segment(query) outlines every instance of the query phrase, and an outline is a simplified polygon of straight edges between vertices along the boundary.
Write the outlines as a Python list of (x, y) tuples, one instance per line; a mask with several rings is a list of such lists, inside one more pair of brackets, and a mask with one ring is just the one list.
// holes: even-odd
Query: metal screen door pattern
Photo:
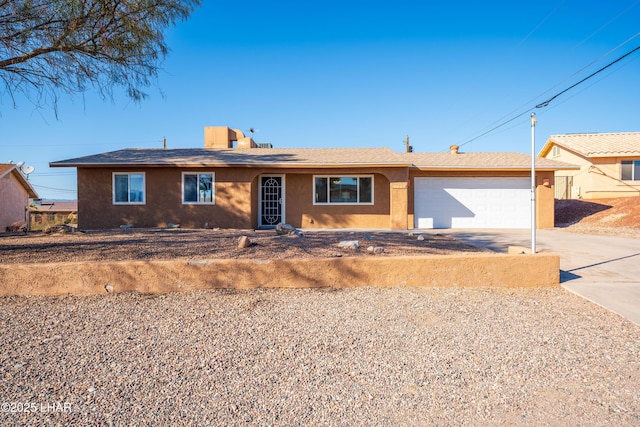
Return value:
[(261, 177), (261, 225), (266, 226), (274, 226), (282, 222), (282, 177)]

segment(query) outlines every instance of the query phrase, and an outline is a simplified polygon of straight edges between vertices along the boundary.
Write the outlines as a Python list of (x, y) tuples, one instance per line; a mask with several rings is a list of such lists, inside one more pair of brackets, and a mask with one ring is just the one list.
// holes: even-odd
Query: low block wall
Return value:
[(501, 287), (539, 287), (559, 285), (559, 256), (552, 254), (521, 255), (477, 254), (469, 255), (402, 257), (368, 257), (312, 259), (258, 260), (164, 261), (134, 261), (81, 263), (17, 264), (0, 266), (0, 295), (84, 295), (134, 291), (145, 293), (158, 293), (202, 289), (227, 288), (247, 289), (252, 288), (305, 288), (373, 286), (424, 286), (441, 287), (464, 286)]

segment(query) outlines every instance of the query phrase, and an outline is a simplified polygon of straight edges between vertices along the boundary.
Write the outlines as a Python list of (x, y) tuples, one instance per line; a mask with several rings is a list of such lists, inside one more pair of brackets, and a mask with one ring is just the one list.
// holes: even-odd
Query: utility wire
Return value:
[(34, 184), (30, 184), (34, 187), (39, 188), (57, 191), (64, 192), (75, 193), (76, 190), (72, 190), (68, 189), (57, 188), (45, 186)]
[[(534, 106), (534, 108), (538, 109), (547, 107), (552, 101), (572, 89), (588, 80), (607, 69), (639, 50), (640, 50), (640, 46), (637, 47), (628, 52), (584, 78), (553, 96), (545, 101)], [(526, 110), (507, 120), (502, 122), (479, 135), (460, 144), (459, 145), (460, 147), (472, 142), (502, 127), (527, 114), (530, 110)]]
[[(528, 105), (549, 92), (550, 92), (565, 82), (576, 76), (591, 66), (614, 52), (634, 39), (640, 36), (640, 31), (626, 40), (580, 69), (575, 72), (553, 86), (519, 106), (515, 108), (501, 117), (486, 126), (490, 127), (508, 117), (512, 114)], [(496, 128), (492, 128), (478, 137), (457, 145), (461, 146), (493, 131)], [(528, 109), (520, 115), (526, 114), (529, 110)], [(504, 123), (506, 124), (510, 122), (511, 121)], [(640, 0), (636, 1), (640, 3)]]
[(639, 50), (640, 50), (640, 46), (637, 47), (615, 60), (596, 71), (583, 79), (574, 84), (562, 91), (553, 96), (547, 100), (535, 106), (535, 108), (543, 108), (549, 105), (549, 103), (558, 97), (577, 86), (596, 75), (610, 67), (623, 59), (628, 56)]

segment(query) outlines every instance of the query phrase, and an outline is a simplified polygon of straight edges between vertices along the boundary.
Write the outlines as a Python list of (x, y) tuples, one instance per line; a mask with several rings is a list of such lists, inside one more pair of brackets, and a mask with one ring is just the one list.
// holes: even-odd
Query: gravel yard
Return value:
[[(185, 259), (194, 260), (219, 259), (266, 259), (332, 257), (339, 253), (344, 256), (367, 256), (371, 255), (366, 249), (370, 246), (385, 248), (382, 256), (442, 254), (481, 251), (454, 238), (433, 233), (418, 234), (386, 232), (335, 232), (317, 231), (305, 232), (303, 237), (276, 234), (274, 230), (218, 230), (148, 229), (127, 229), (46, 234), (40, 233), (19, 234), (0, 233), (0, 263), (37, 263), (80, 261), (107, 261)], [(337, 248), (338, 243), (345, 240), (358, 240), (361, 246), (358, 250)], [(246, 249), (237, 249), (240, 236), (248, 236), (253, 244)]]
[[(158, 295), (114, 294), (96, 297), (0, 298), (0, 379), (0, 425), (350, 425), (593, 425), (640, 425), (640, 327), (560, 288), (543, 289), (373, 288), (303, 290), (206, 291)], [(36, 413), (15, 412), (28, 404)]]

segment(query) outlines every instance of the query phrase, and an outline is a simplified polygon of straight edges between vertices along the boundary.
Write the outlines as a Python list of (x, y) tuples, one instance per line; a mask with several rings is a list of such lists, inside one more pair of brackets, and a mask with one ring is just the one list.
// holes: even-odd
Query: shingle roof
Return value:
[(72, 212), (78, 210), (77, 203), (76, 201), (41, 201), (39, 205), (31, 206), (30, 209), (31, 211), (46, 212)]
[(630, 156), (640, 156), (640, 132), (625, 132), (623, 133), (593, 133), (577, 134), (555, 135), (550, 136), (547, 142), (539, 154), (545, 156), (554, 144), (587, 157), (607, 157)]
[[(531, 168), (530, 155), (519, 153), (466, 153), (452, 154), (448, 152), (432, 153), (398, 153), (386, 148), (307, 148), (285, 149), (127, 149), (50, 163), (52, 167), (113, 166), (257, 166), (280, 167), (336, 167), (381, 166), (416, 167), (422, 169), (514, 170)], [(536, 167), (549, 170), (566, 169), (576, 169), (577, 166), (542, 158), (536, 158)]]
[[(453, 154), (449, 152), (440, 152), (436, 153), (407, 153), (401, 154), (419, 169), (493, 169), (529, 169), (531, 166), (531, 156), (523, 153), (505, 152), (478, 152)], [(577, 166), (565, 163), (538, 157), (536, 159), (536, 168), (552, 170), (569, 169), (577, 169)]]
[(219, 166), (281, 166), (285, 167), (314, 166), (321, 167), (346, 165), (353, 166), (388, 165), (409, 166), (404, 158), (387, 148), (320, 148), (274, 149), (263, 148), (257, 149), (127, 149), (50, 163), (52, 167), (71, 166), (141, 165), (156, 166), (163, 166), (167, 165), (180, 166), (206, 165)]

